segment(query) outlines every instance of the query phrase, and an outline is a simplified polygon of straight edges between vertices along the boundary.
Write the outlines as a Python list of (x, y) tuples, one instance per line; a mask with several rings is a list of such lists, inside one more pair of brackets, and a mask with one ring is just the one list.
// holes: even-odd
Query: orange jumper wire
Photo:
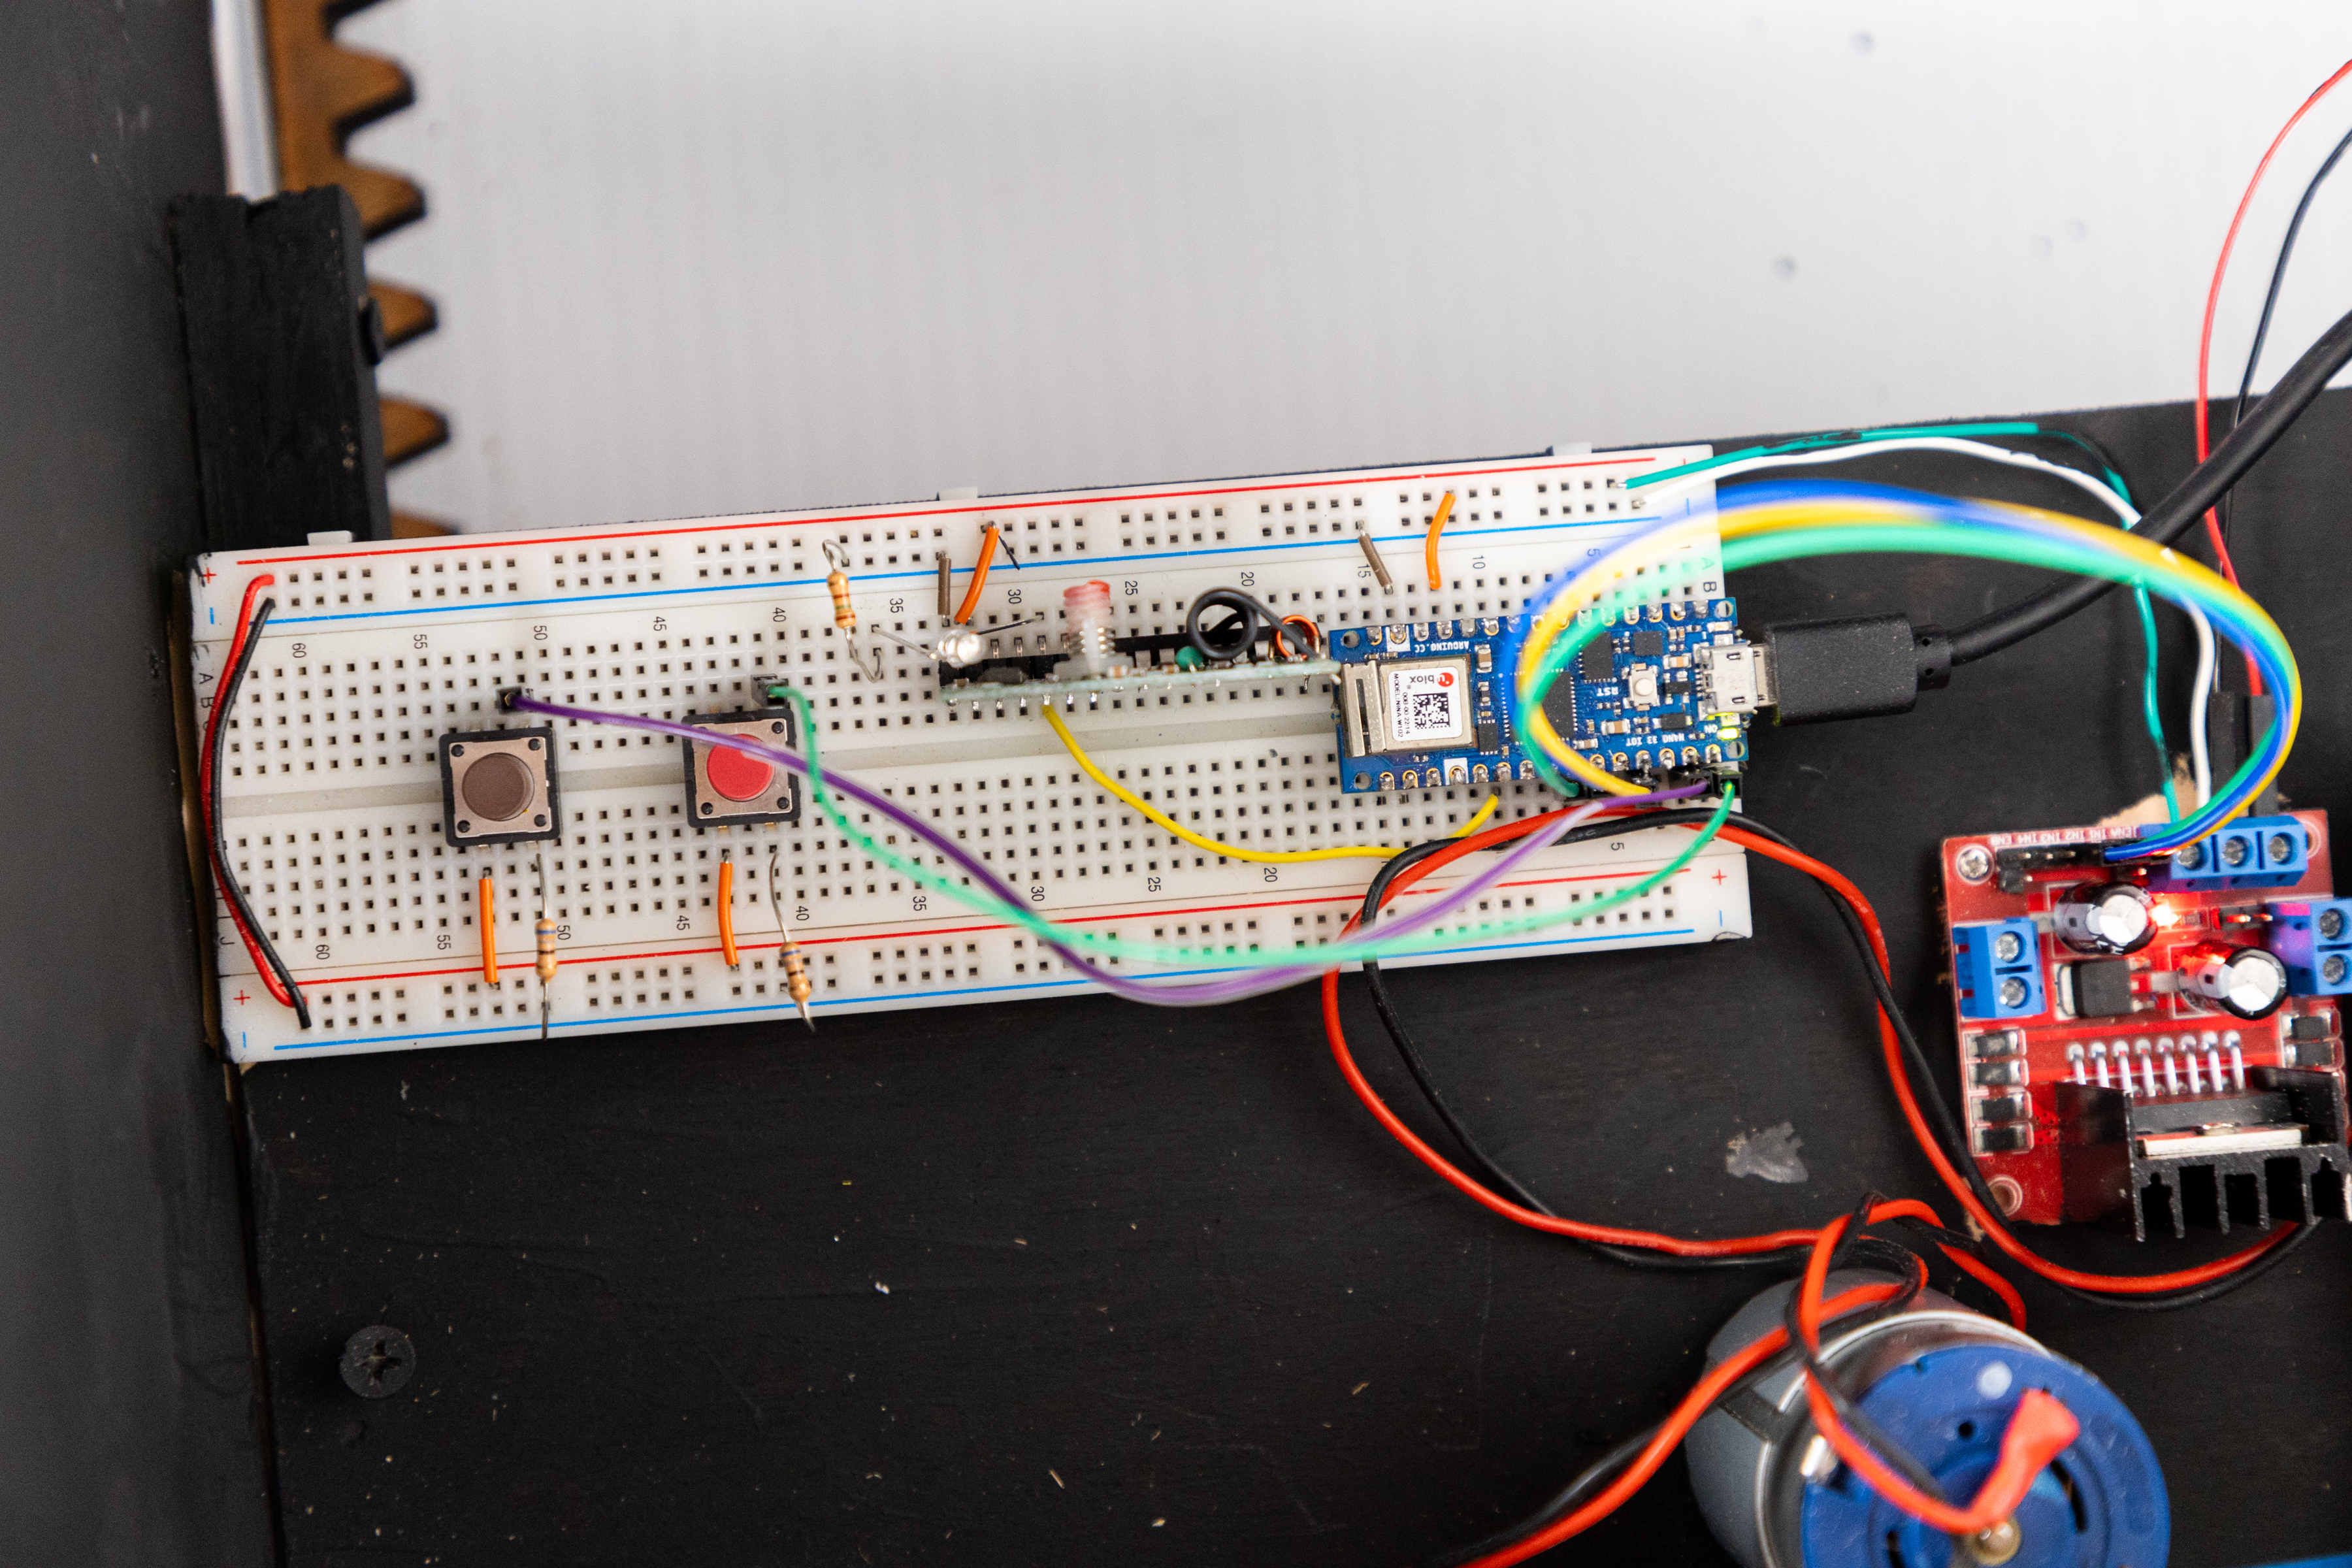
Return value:
[(479, 926), (483, 981), (494, 985), (499, 982), (499, 974), (495, 931), (495, 884), (491, 876), (484, 875), (478, 879), (478, 922)]
[(997, 523), (992, 522), (984, 526), (980, 554), (966, 593), (953, 617), (957, 625), (968, 625), (974, 615), (999, 543), (1000, 531)]
[(1427, 590), (1433, 595), (1443, 590), (1439, 555), (1439, 539), (1450, 517), (1455, 500), (1454, 493), (1449, 490), (1444, 494), (1427, 531), (1424, 547)]
[(740, 960), (731, 906), (732, 899), (733, 867), (731, 860), (722, 859), (719, 865), (717, 898), (719, 930), (724, 961), (729, 968), (740, 967)]

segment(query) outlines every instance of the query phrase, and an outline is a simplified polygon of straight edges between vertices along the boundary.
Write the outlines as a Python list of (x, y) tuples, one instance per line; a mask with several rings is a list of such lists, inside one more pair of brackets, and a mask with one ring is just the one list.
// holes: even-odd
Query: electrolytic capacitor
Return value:
[(2121, 882), (2070, 889), (2053, 904), (2052, 916), (2057, 936), (2077, 952), (2126, 955), (2138, 951), (2153, 941), (2157, 929), (2155, 904), (2148, 893), (2134, 884)]
[(2288, 993), (2288, 978), (2284, 963), (2261, 948), (2204, 942), (2181, 953), (2175, 962), (2183, 992), (2210, 1002), (2240, 1017), (2251, 1020), (2266, 1017), (2284, 1002)]

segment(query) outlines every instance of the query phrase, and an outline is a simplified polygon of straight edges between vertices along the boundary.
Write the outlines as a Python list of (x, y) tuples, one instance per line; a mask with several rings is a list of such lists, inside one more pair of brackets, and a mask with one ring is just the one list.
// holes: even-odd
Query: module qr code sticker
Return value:
[(1400, 746), (1447, 745), (1467, 741), (1470, 731), (1467, 684), (1458, 668), (1448, 666), (1394, 668), (1388, 671), (1391, 739)]

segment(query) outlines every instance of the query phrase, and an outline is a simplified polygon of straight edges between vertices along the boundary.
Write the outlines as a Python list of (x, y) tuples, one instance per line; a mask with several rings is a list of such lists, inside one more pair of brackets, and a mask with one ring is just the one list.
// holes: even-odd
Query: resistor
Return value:
[(804, 1025), (814, 1032), (814, 1022), (809, 1006), (814, 986), (807, 973), (803, 958), (784, 921), (783, 907), (777, 887), (778, 855), (772, 850), (767, 866), (771, 905), (777, 918), (780, 939), (779, 962), (784, 973), (786, 992), (796, 1007)]
[(813, 989), (801, 952), (787, 933), (781, 952), (781, 961), (785, 973), (785, 986), (788, 994), (796, 1006), (804, 1024), (813, 1031), (814, 1026), (809, 1005)]
[(845, 632), (855, 632), (859, 623), (851, 596), (847, 570), (849, 557), (846, 549), (836, 541), (826, 540), (822, 546), (830, 570), (824, 581), (833, 602), (835, 626)]
[(546, 869), (543, 855), (537, 858), (539, 887), (539, 911), (534, 926), (535, 950), (535, 970), (541, 992), (541, 1032), (543, 1040), (548, 1037), (551, 1013), (551, 986), (558, 974), (558, 927), (548, 910)]

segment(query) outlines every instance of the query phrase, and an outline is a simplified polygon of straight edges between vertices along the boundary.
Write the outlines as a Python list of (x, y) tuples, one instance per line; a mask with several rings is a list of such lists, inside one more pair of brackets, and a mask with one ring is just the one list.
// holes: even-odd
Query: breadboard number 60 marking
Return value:
[(291, 646), (289, 651), (290, 657), (299, 659), (307, 658), (307, 643), (297, 642)]

